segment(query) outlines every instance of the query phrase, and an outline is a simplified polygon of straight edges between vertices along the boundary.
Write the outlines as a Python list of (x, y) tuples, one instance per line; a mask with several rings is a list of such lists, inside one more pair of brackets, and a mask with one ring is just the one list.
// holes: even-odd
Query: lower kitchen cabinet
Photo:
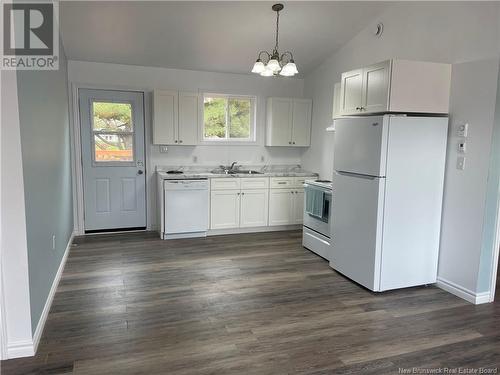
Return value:
[(269, 189), (257, 189), (255, 190), (242, 190), (240, 198), (240, 227), (251, 227), (268, 226), (268, 205)]
[(211, 192), (211, 197), (210, 208), (211, 212), (210, 217), (210, 229), (222, 229), (235, 228), (239, 227), (240, 215), (240, 190), (217, 190)]
[(253, 190), (216, 190), (211, 192), (211, 212), (210, 216), (211, 220), (210, 229), (224, 229), (244, 227), (254, 227), (267, 226), (268, 220), (268, 189), (257, 189)]
[(293, 207), (292, 224), (302, 224), (303, 222), (304, 208), (304, 191), (303, 189), (299, 189), (294, 192), (293, 197), (293, 203), (292, 205)]
[(293, 199), (293, 189), (270, 189), (269, 208), (269, 226), (278, 225), (287, 225), (291, 223)]
[(269, 208), (269, 226), (278, 225), (284, 225), (301, 224), (303, 220), (304, 198), (304, 193), (303, 189), (270, 189)]

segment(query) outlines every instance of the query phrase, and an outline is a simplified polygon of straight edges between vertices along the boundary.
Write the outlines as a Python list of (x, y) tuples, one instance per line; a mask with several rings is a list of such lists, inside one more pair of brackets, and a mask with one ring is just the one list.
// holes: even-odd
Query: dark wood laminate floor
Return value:
[(397, 373), (399, 368), (424, 367), (500, 367), (500, 303), (474, 306), (435, 287), (422, 287), (377, 294), (365, 290), (331, 270), (327, 262), (301, 247), (301, 231), (211, 237), (204, 239), (162, 241), (153, 233), (98, 236), (77, 239), (70, 253), (64, 273), (53, 303), (36, 357), (2, 362), (2, 374), (350, 374), (374, 374)]

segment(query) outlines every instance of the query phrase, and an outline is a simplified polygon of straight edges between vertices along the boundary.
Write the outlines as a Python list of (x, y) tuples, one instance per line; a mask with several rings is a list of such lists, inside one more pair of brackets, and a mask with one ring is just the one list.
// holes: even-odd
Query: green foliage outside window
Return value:
[(251, 121), (252, 99), (213, 97), (205, 97), (204, 102), (204, 137), (215, 139), (248, 139), (251, 135)]

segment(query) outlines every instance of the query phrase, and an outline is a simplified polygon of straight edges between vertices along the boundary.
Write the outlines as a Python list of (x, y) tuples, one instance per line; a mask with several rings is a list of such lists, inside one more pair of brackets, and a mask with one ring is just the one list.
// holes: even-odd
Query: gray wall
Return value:
[(496, 227), (500, 189), (500, 75), (499, 77), (497, 91), (497, 96), (492, 143), (490, 159), (490, 166), (488, 179), (483, 235), (483, 239), (479, 269), (478, 286), (478, 291), (483, 292), (488, 291), (490, 287), (490, 282), (494, 268), (492, 261), (494, 258)]
[[(494, 2), (486, 3), (475, 2), (413, 3), (400, 2), (389, 5), (388, 9), (367, 27), (305, 78), (304, 95), (313, 98), (313, 120), (312, 145), (303, 155), (303, 166), (320, 173), (322, 178), (331, 178), (333, 171), (333, 149), (334, 133), (326, 133), (325, 128), (331, 124), (333, 84), (340, 81), (341, 72), (392, 58), (453, 63), (450, 109), (450, 121), (447, 170), (445, 180), (443, 219), (439, 272), (440, 277), (472, 293), (481, 292), (478, 285), (487, 184), (498, 72), (499, 39), (498, 26), (499, 4)], [(457, 125), (465, 121), (469, 122), (469, 133), (466, 169), (462, 172), (455, 168), (458, 139), (455, 135)], [(384, 22), (384, 33), (380, 38), (373, 36), (372, 31), (377, 22)]]
[[(56, 71), (18, 71), (18, 95), (25, 197), (29, 274), (32, 329), (34, 333), (38, 323), (55, 276), (73, 230), (73, 216), (70, 147), (70, 135), (67, 76), (67, 63), (62, 44), (60, 44), (60, 69)], [(52, 234), (56, 235), (56, 249), (52, 249)]]

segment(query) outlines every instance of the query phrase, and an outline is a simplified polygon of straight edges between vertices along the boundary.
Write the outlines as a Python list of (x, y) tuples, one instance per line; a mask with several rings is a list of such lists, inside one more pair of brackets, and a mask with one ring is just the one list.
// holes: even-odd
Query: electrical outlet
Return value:
[(54, 233), (52, 236), (52, 250), (56, 250), (56, 236)]
[(160, 153), (167, 153), (168, 151), (168, 146), (164, 145), (160, 145), (159, 148)]
[(459, 170), (464, 170), (465, 168), (465, 157), (461, 156), (462, 157), (458, 157), (457, 160), (456, 168)]

